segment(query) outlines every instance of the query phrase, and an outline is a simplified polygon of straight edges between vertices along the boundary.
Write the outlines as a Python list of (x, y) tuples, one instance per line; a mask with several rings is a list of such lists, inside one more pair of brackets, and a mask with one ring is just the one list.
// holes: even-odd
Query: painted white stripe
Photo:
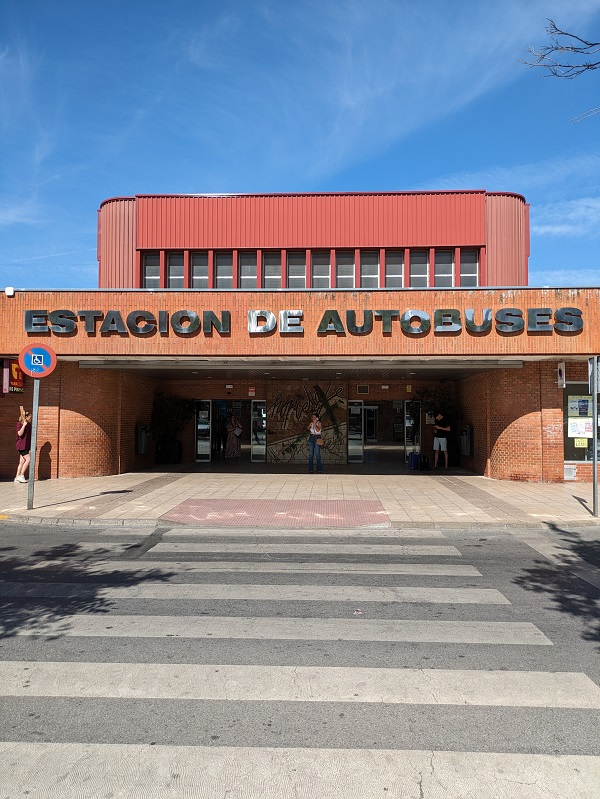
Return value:
[(493, 588), (443, 588), (410, 586), (406, 587), (385, 586), (323, 585), (229, 585), (225, 583), (171, 583), (167, 585), (158, 581), (146, 581), (140, 585), (122, 586), (112, 588), (76, 583), (18, 583), (0, 582), (0, 598), (9, 600), (24, 597), (72, 599), (91, 597), (98, 599), (224, 599), (247, 599), (253, 601), (269, 600), (276, 602), (288, 601), (327, 602), (412, 602), (487, 605), (511, 605), (507, 598)]
[(139, 797), (146, 799), (163, 799), (167, 796), (239, 799), (290, 799), (294, 797), (326, 799), (380, 799), (384, 797), (410, 799), (493, 799), (597, 799), (600, 791), (600, 757), (568, 755), (542, 755), (480, 752), (438, 752), (415, 750), (217, 747), (33, 743), (9, 743), (0, 744), (0, 782), (3, 796), (18, 797), (26, 788), (34, 799), (52, 799), (76, 796), (80, 799), (95, 799), (100, 796)]
[[(158, 571), (168, 575), (184, 573), (225, 572), (291, 573), (356, 574), (382, 574), (428, 576), (467, 577), (482, 577), (481, 573), (473, 566), (460, 564), (386, 563), (379, 564), (350, 562), (346, 563), (309, 562), (245, 561), (186, 561), (120, 560), (77, 564), (79, 569), (89, 574), (100, 574), (118, 572)], [(30, 569), (42, 569), (59, 566), (70, 563), (72, 559), (40, 561), (31, 565)]]
[(0, 661), (0, 696), (42, 696), (46, 697), (166, 699), (255, 701), (334, 702), (443, 705), (460, 705), (600, 709), (600, 688), (584, 673), (564, 673), (505, 671), (316, 667), (112, 663)]
[(511, 604), (500, 592), (494, 589), (419, 587), (300, 585), (212, 584), (187, 584), (177, 583), (165, 584), (160, 581), (145, 581), (137, 586), (105, 587), (72, 583), (46, 583), (0, 582), (0, 598), (9, 599), (30, 597), (39, 598), (80, 598), (117, 599), (201, 600), (208, 599), (231, 600), (273, 601), (385, 602), (475, 604)]
[(425, 643), (472, 643), (502, 645), (552, 645), (551, 641), (533, 624), (524, 622), (428, 621), (414, 620), (369, 620), (362, 616), (351, 619), (333, 619), (254, 617), (106, 615), (102, 616), (75, 614), (53, 622), (32, 619), (28, 621), (28, 627), (17, 630), (16, 635), (54, 635), (96, 637), (132, 637), (231, 638), (264, 640), (399, 641), (411, 641)]
[[(454, 546), (422, 545), (399, 545), (381, 544), (361, 545), (337, 543), (337, 544), (302, 543), (294, 544), (271, 544), (258, 542), (253, 544), (206, 543), (202, 544), (190, 543), (158, 543), (150, 552), (155, 553), (194, 553), (229, 552), (254, 554), (267, 553), (329, 554), (342, 555), (351, 554), (370, 555), (427, 556), (425, 555), (461, 557), (460, 553)], [(96, 544), (91, 546), (96, 549)]]
[(204, 536), (215, 537), (294, 537), (305, 538), (309, 537), (332, 538), (343, 540), (345, 538), (401, 538), (446, 538), (445, 534), (437, 529), (425, 528), (421, 529), (375, 528), (351, 528), (303, 529), (275, 528), (271, 529), (257, 528), (195, 528), (175, 528), (164, 534), (161, 539), (166, 541), (179, 537), (196, 537), (200, 538)]

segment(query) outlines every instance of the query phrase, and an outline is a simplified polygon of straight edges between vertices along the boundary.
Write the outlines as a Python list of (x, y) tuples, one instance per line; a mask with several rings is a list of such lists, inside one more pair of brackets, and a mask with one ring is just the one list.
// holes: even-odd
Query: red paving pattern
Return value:
[(188, 499), (162, 516), (162, 520), (171, 521), (193, 526), (200, 525), (211, 527), (254, 527), (306, 529), (340, 527), (390, 527), (389, 517), (380, 501), (364, 500), (284, 500), (262, 499)]

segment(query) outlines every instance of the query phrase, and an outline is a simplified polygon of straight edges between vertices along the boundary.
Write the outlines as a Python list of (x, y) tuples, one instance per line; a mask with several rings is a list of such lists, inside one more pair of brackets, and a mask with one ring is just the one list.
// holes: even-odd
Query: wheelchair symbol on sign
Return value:
[(56, 366), (57, 362), (56, 355), (52, 349), (45, 344), (37, 343), (32, 343), (20, 352), (18, 361), (21, 371), (26, 375), (36, 379), (43, 378), (52, 373)]

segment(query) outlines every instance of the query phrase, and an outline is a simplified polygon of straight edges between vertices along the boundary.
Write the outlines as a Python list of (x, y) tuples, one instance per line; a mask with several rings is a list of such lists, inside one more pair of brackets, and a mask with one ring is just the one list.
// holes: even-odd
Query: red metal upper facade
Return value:
[[(184, 253), (185, 270), (184, 288), (193, 287), (190, 276), (190, 257), (197, 252), (207, 253), (208, 288), (217, 288), (214, 265), (221, 252), (231, 252), (234, 274), (241, 251), (256, 252), (258, 274), (256, 288), (262, 288), (261, 264), (265, 251), (281, 252), (282, 288), (286, 287), (286, 252), (305, 252), (307, 271), (306, 288), (311, 288), (311, 252), (331, 252), (331, 288), (335, 288), (336, 253), (342, 251), (356, 252), (356, 288), (360, 288), (361, 253), (369, 251), (378, 255), (381, 288), (392, 287), (385, 284), (387, 253), (404, 253), (405, 288), (411, 287), (412, 253), (425, 252), (429, 265), (428, 285), (434, 285), (437, 254), (443, 250), (453, 254), (453, 286), (459, 286), (461, 252), (475, 250), (478, 258), (478, 286), (526, 286), (529, 249), (529, 208), (520, 194), (467, 191), (402, 193), (235, 195), (228, 196), (150, 195), (111, 199), (102, 203), (99, 212), (98, 237), (99, 288), (144, 288), (144, 254), (153, 252), (161, 264), (161, 286), (165, 286), (168, 253)], [(241, 286), (235, 273), (228, 288)]]

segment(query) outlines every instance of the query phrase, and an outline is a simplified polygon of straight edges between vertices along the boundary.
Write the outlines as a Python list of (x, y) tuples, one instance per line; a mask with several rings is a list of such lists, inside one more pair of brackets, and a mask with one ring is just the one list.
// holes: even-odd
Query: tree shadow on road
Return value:
[[(600, 568), (600, 540), (586, 539), (579, 533), (563, 529), (552, 523), (551, 528), (560, 538), (560, 545), (565, 551), (564, 555), (557, 555), (557, 561), (537, 560), (533, 567), (525, 569), (513, 582), (526, 590), (548, 595), (553, 604), (553, 608), (580, 621), (583, 627), (582, 638), (588, 641), (600, 642), (600, 588), (596, 587), (580, 577), (578, 573), (592, 573), (591, 567)], [(600, 578), (600, 571), (595, 571), (595, 579)]]
[[(114, 558), (114, 552), (96, 550), (93, 554), (76, 544), (62, 544), (58, 546), (38, 550), (24, 557), (8, 553), (17, 551), (13, 546), (0, 548), (0, 640), (19, 635), (42, 635), (53, 640), (69, 632), (70, 626), (69, 618), (74, 614), (107, 614), (115, 606), (115, 600), (101, 596), (102, 588), (135, 586), (147, 581), (166, 581), (175, 573), (157, 569), (112, 569), (105, 559), (101, 568), (97, 565), (99, 558)], [(75, 584), (66, 596), (52, 596), (52, 584)]]

